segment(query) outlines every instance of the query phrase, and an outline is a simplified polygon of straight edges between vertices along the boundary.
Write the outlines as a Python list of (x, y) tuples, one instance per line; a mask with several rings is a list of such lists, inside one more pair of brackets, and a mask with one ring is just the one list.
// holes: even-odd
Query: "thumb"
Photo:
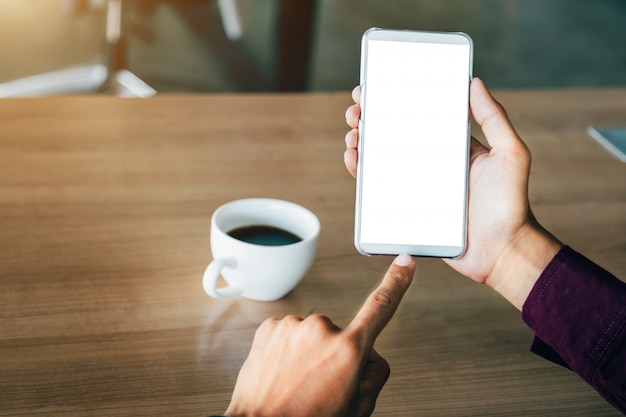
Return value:
[(470, 107), (474, 118), (482, 130), (490, 146), (495, 149), (512, 146), (525, 146), (512, 125), (504, 108), (490, 93), (481, 79), (474, 77), (470, 85)]
[(358, 389), (353, 405), (353, 415), (360, 417), (364, 417), (369, 416), (373, 413), (378, 396), (384, 385), (388, 379), (390, 374), (390, 368), (388, 362), (372, 348), (369, 358), (367, 358), (361, 373)]

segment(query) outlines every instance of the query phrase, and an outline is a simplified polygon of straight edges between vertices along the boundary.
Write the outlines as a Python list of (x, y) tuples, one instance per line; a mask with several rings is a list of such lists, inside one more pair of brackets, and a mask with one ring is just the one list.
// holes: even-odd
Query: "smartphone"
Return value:
[(470, 130), (469, 107), (469, 85), (472, 75), (473, 43), (470, 37), (463, 33), (413, 31), (372, 28), (363, 33), (361, 49), (361, 115), (359, 123), (359, 134), (355, 220), (355, 247), (364, 255), (406, 253), (417, 256), (457, 257), (463, 254), (466, 246)]

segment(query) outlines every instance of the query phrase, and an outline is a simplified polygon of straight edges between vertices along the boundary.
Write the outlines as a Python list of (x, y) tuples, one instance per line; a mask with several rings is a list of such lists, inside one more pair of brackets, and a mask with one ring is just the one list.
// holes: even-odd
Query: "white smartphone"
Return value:
[(453, 33), (395, 30), (372, 28), (363, 33), (361, 49), (361, 114), (359, 132), (355, 226), (355, 247), (364, 255), (406, 253), (417, 256), (457, 257), (463, 254), (466, 246), (470, 130), (469, 107), (469, 84), (472, 76), (473, 42), (465, 33)]

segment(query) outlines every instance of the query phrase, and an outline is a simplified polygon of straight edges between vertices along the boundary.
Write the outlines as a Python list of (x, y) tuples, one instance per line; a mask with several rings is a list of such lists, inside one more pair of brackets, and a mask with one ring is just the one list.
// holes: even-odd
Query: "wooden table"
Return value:
[[(200, 416), (224, 410), (257, 326), (269, 316), (325, 314), (345, 326), (389, 264), (389, 258), (359, 256), (352, 245), (354, 181), (343, 168), (344, 111), (351, 99), (345, 94), (161, 96), (143, 100), (94, 96), (0, 101), (0, 415), (91, 416)], [(515, 309), (490, 290), (461, 277), (438, 259), (419, 260), (416, 278), (396, 316), (377, 341), (377, 349), (389, 360), (393, 373), (379, 399), (375, 416), (464, 416), (487, 415), (614, 416), (619, 415), (577, 376), (528, 352), (531, 336)], [(563, 240), (621, 277), (626, 277), (626, 166), (586, 135), (586, 125), (626, 124), (626, 89), (497, 93), (534, 153), (531, 186), (532, 205), (541, 222)], [(223, 202), (252, 195), (289, 199), (316, 211), (323, 225), (318, 255), (310, 273), (290, 295), (278, 302), (264, 303), (242, 299), (214, 300), (202, 293), (201, 276), (210, 259), (209, 237), (210, 214)]]

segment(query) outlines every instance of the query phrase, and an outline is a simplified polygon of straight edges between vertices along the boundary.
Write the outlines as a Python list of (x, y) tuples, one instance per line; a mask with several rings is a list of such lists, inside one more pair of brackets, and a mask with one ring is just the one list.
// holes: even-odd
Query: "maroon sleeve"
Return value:
[(522, 319), (536, 335), (530, 350), (547, 359), (567, 367), (575, 372), (595, 389), (604, 398), (621, 412), (626, 413), (626, 284), (585, 257), (566, 246), (560, 250), (543, 272), (523, 306)]

